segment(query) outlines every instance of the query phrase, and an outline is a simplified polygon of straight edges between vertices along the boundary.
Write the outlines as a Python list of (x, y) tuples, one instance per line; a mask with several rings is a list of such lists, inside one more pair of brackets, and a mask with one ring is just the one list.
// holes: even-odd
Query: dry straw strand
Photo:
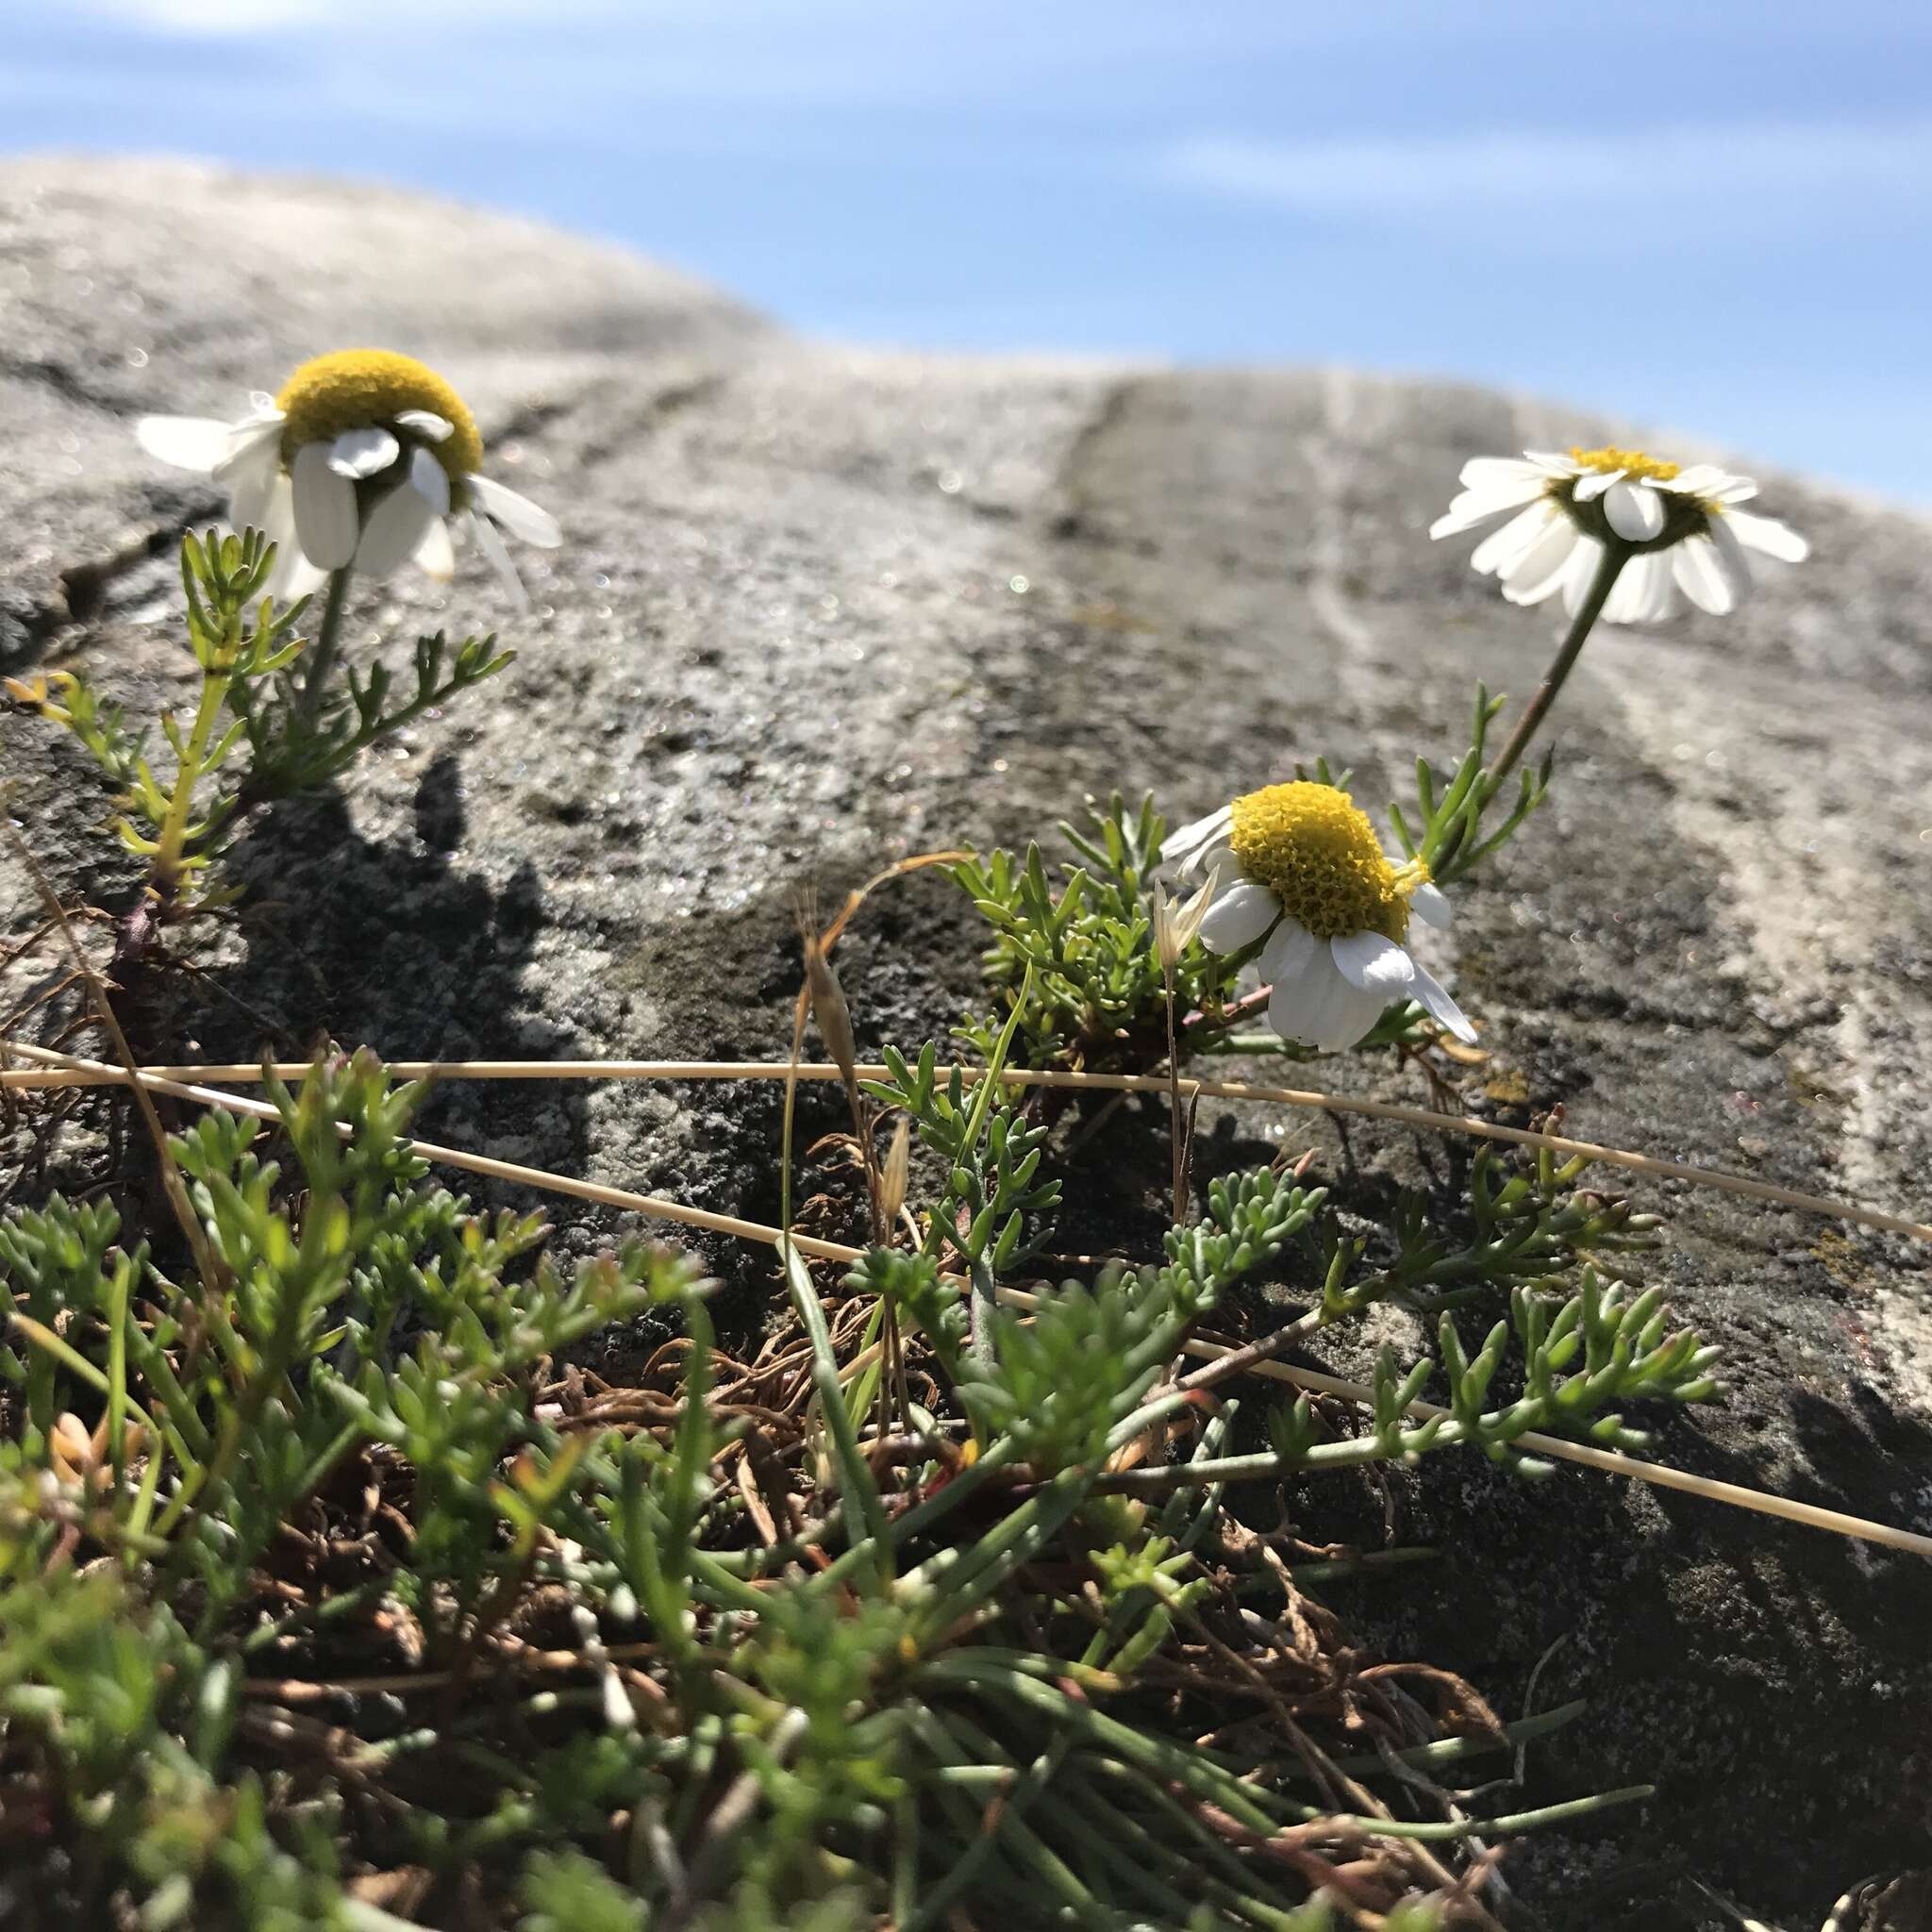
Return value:
[[(1652, 1177), (1673, 1179), (1818, 1215), (1845, 1220), (1932, 1244), (1932, 1224), (1866, 1206), (1600, 1143), (1394, 1103), (1323, 1091), (1184, 1076), (1179, 1084), (1185, 1096), (1238, 1100), (1370, 1118), (1572, 1156)], [(398, 1079), (483, 1079), (783, 1080), (791, 1070), (788, 1061), (557, 1060), (394, 1061), (388, 1064)], [(35, 1061), (35, 1066), (0, 1071), (0, 1086), (27, 1088), (125, 1083), (129, 1075), (121, 1069), (24, 1044), (10, 1042), (4, 1051)], [(1170, 1077), (1008, 1069), (999, 1074), (1003, 1084), (1169, 1095)], [(205, 1065), (158, 1065), (140, 1069), (144, 1076), (211, 1084), (256, 1084), (265, 1075), (260, 1064), (230, 1063)], [(803, 1063), (795, 1070), (800, 1080), (844, 1080), (843, 1069), (825, 1063)], [(265, 1070), (283, 1079), (299, 1079), (308, 1072), (308, 1062), (282, 1062)], [(888, 1068), (862, 1063), (853, 1070), (859, 1080), (888, 1077)], [(962, 1068), (968, 1085), (984, 1076), (982, 1068)]]
[[(1519, 1438), (1522, 1446), (1557, 1458), (1915, 1555), (1932, 1557), (1932, 1537), (1539, 1433)], [(853, 1262), (863, 1258), (861, 1250), (659, 1198), (424, 1141), (405, 1142), (412, 1153), (431, 1162), (776, 1247), (789, 1243), (799, 1253), (820, 1259)], [(271, 1121), (278, 1117), (270, 1104), (157, 1074), (142, 1073), (141, 1080), (157, 1091)], [(1373, 1390), (1324, 1374), (1268, 1360), (1254, 1363), (1249, 1373), (1369, 1406)], [(14, 1047), (42, 1063), (61, 1063), (120, 1080), (128, 1076), (102, 1062), (54, 1054), (50, 1049)], [(1024, 1310), (1038, 1307), (1040, 1298), (1022, 1290), (1001, 1288), (1000, 1300)], [(1188, 1354), (1212, 1360), (1229, 1352), (1223, 1345), (1196, 1339), (1187, 1344)], [(1445, 1413), (1436, 1406), (1417, 1401), (1407, 1411), (1422, 1420)], [(814, 1076), (839, 1078), (839, 1069), (824, 1066)]]

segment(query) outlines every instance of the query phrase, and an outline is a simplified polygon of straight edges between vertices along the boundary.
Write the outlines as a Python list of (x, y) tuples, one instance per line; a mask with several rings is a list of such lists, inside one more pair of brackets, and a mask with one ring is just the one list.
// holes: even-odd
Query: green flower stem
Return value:
[(161, 897), (172, 897), (181, 881), (183, 855), (195, 791), (203, 773), (211, 737), (232, 680), (227, 672), (207, 672), (195, 717), (175, 774), (174, 790), (158, 834), (151, 873)]
[(1563, 686), (1632, 551), (1629, 546), (1612, 537), (1604, 541), (1602, 556), (1590, 590), (1545, 675), (1497, 758), (1482, 781), (1491, 795), (1521, 758)]
[(308, 659), (296, 709), (296, 720), (306, 729), (313, 724), (340, 649), (341, 629), (353, 566), (345, 565), (331, 573), (321, 627)]

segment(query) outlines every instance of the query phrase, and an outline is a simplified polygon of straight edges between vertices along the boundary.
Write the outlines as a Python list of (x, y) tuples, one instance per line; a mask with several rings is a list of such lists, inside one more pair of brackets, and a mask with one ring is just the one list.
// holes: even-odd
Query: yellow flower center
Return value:
[(1308, 780), (1271, 786), (1233, 801), (1229, 841), (1244, 874), (1273, 891), (1287, 911), (1323, 940), (1372, 929), (1399, 943), (1407, 936), (1409, 893), (1427, 877), (1425, 869), (1410, 865), (1398, 872), (1386, 857), (1369, 817), (1340, 789)]
[(474, 418), (456, 391), (442, 377), (411, 358), (385, 350), (344, 350), (323, 355), (301, 365), (287, 380), (275, 400), (286, 418), (281, 447), (286, 462), (306, 443), (331, 441), (350, 429), (378, 425), (394, 427), (396, 417), (408, 410), (427, 410), (450, 423), (453, 432), (440, 443), (419, 437), (411, 439), (433, 453), (455, 482), (481, 468), (482, 443)]
[(1587, 469), (1602, 474), (1624, 473), (1658, 481), (1669, 481), (1678, 475), (1680, 465), (1653, 458), (1641, 451), (1606, 447), (1587, 450), (1574, 445), (1569, 453), (1573, 461)]

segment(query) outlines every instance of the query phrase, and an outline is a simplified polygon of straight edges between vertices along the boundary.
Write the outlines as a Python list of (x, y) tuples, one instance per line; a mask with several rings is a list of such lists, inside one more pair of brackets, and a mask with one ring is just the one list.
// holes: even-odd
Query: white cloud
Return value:
[(1153, 172), (1166, 183), (1229, 196), (1270, 201), (1311, 212), (1434, 216), (1457, 208), (1542, 211), (1558, 224), (1566, 212), (1600, 208), (1636, 219), (1649, 209), (1675, 221), (1702, 207), (1715, 217), (1756, 225), (1797, 205), (1923, 201), (1932, 195), (1932, 122), (1867, 125), (1836, 123), (1710, 125), (1604, 132), (1481, 131), (1444, 137), (1400, 137), (1283, 142), (1216, 134), (1177, 140), (1156, 153)]

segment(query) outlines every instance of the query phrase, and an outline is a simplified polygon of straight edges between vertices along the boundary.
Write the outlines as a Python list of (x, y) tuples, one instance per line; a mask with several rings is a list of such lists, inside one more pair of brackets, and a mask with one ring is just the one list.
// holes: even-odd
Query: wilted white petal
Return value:
[(377, 425), (351, 428), (338, 436), (330, 447), (329, 465), (339, 475), (349, 479), (362, 479), (373, 475), (389, 467), (396, 458), (400, 446), (395, 437), (387, 429)]
[(228, 455), (232, 425), (211, 418), (170, 416), (143, 416), (134, 425), (136, 439), (150, 455), (170, 465), (204, 474), (212, 472)]
[(1808, 556), (1809, 546), (1806, 540), (1779, 520), (1743, 511), (1728, 510), (1721, 521), (1729, 525), (1741, 544), (1781, 560), (1794, 563), (1802, 561)]
[(1232, 806), (1223, 806), (1215, 811), (1184, 825), (1170, 833), (1163, 843), (1160, 856), (1162, 863), (1186, 868), (1209, 847), (1224, 839), (1231, 823)]
[(1235, 953), (1261, 938), (1281, 913), (1280, 902), (1267, 886), (1244, 881), (1221, 896), (1203, 918), (1198, 935), (1204, 947), (1221, 956)]
[(358, 573), (373, 579), (382, 580), (413, 553), (422, 541), (435, 514), (425, 498), (407, 483), (398, 483), (381, 496), (371, 511), (354, 558)]
[(313, 441), (297, 450), (291, 469), (295, 525), (304, 555), (320, 569), (329, 572), (348, 563), (356, 554), (358, 532), (356, 493), (353, 485), (330, 467), (330, 445)]
[(1165, 967), (1172, 968), (1198, 934), (1209, 906), (1213, 903), (1219, 883), (1219, 874), (1213, 874), (1187, 901), (1177, 904), (1170, 898), (1164, 887), (1157, 882), (1154, 892), (1154, 935), (1157, 952)]
[(484, 475), (473, 475), (466, 478), (475, 506), (490, 514), (519, 539), (539, 547), (555, 547), (561, 543), (561, 529), (550, 514), (517, 492)]
[(1662, 533), (1666, 520), (1665, 508), (1655, 491), (1645, 485), (1619, 481), (1606, 491), (1604, 502), (1605, 515), (1612, 530), (1626, 541), (1634, 543), (1652, 541)]

